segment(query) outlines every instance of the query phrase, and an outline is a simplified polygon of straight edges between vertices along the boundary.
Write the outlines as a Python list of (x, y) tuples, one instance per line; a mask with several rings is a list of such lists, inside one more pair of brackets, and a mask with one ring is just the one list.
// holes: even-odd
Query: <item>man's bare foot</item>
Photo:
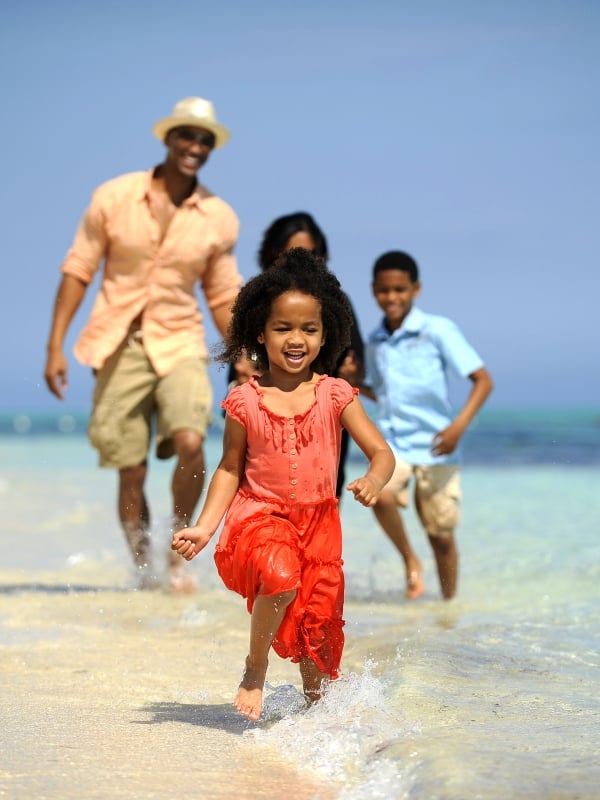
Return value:
[(138, 567), (137, 573), (138, 585), (138, 589), (143, 591), (152, 590), (156, 590), (160, 588), (161, 582), (159, 578), (151, 569), (147, 564), (143, 567)]
[(259, 719), (262, 711), (262, 699), (267, 667), (267, 663), (262, 667), (255, 668), (249, 665), (248, 659), (246, 659), (246, 667), (235, 699), (233, 705), (241, 714), (249, 719), (254, 721)]
[(407, 586), (405, 596), (408, 599), (415, 599), (421, 596), (424, 591), (424, 585), (420, 569), (412, 569), (407, 575)]
[(177, 594), (191, 594), (197, 589), (197, 583), (195, 577), (189, 570), (185, 562), (178, 556), (176, 556), (177, 560), (175, 563), (171, 558), (168, 564), (168, 577), (169, 585), (172, 591)]

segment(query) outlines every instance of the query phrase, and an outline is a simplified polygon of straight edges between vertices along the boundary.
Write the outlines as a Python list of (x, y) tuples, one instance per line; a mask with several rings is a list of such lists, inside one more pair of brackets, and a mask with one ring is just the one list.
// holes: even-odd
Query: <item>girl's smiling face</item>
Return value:
[(289, 374), (301, 376), (310, 372), (311, 365), (318, 355), (325, 340), (320, 303), (314, 296), (295, 290), (285, 292), (274, 300), (263, 331), (258, 338), (258, 342), (266, 348), (270, 372), (281, 371)]

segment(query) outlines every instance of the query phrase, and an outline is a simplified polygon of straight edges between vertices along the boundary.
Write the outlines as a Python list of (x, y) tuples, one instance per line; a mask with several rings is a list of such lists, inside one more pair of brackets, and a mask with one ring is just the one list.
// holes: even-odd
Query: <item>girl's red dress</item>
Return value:
[(250, 613), (257, 595), (273, 595), (296, 589), (296, 597), (289, 606), (272, 645), (280, 656), (298, 662), (308, 656), (322, 672), (338, 678), (344, 641), (342, 612), (344, 596), (341, 525), (335, 493), (341, 434), (340, 415), (358, 392), (343, 380), (321, 375), (315, 387), (315, 398), (308, 411), (292, 418), (279, 417), (264, 405), (262, 392), (255, 378), (231, 391), (222, 405), (228, 415), (243, 425), (247, 432), (247, 450), (244, 474), (238, 491), (229, 508), (215, 552), (215, 560), (219, 574), (227, 587), (245, 597)]

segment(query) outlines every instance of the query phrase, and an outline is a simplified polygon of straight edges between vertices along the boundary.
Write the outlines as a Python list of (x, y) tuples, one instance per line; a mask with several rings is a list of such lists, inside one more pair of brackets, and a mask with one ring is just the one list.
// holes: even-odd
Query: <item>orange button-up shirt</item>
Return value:
[(117, 348), (127, 334), (133, 321), (140, 316), (145, 350), (157, 374), (165, 375), (182, 359), (208, 357), (201, 314), (194, 291), (199, 281), (209, 310), (234, 301), (242, 282), (233, 251), (240, 224), (232, 208), (199, 184), (193, 194), (177, 208), (161, 242), (158, 222), (151, 212), (150, 188), (153, 171), (126, 174), (102, 184), (95, 192), (61, 268), (62, 272), (90, 284), (104, 260), (104, 268), (99, 291), (89, 319), (75, 345), (74, 352), (80, 362), (98, 369)]

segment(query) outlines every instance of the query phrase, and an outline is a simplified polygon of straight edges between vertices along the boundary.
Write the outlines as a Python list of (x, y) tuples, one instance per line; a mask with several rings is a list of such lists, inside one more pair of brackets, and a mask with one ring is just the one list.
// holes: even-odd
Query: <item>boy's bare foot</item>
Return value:
[(259, 719), (262, 711), (262, 698), (267, 669), (267, 663), (262, 666), (258, 667), (251, 666), (247, 658), (244, 673), (235, 699), (233, 705), (241, 714), (251, 720), (255, 721)]
[(420, 569), (414, 569), (407, 573), (407, 586), (405, 596), (408, 599), (415, 599), (421, 596), (424, 591), (424, 585)]

